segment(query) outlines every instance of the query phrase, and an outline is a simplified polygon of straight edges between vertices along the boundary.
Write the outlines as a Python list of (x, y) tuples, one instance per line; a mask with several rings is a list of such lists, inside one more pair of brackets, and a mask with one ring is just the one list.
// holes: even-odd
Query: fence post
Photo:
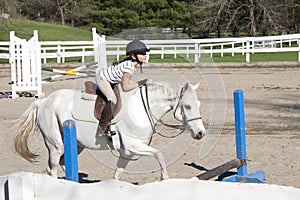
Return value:
[(250, 42), (248, 39), (246, 42), (246, 62), (249, 63), (250, 61)]
[(298, 45), (299, 49), (298, 54), (298, 62), (300, 62), (300, 39), (298, 39)]
[(222, 43), (221, 46), (221, 56), (222, 58), (224, 54), (223, 51), (224, 47)]
[(78, 182), (78, 166), (77, 143), (76, 130), (75, 121), (73, 120), (67, 120), (63, 123), (64, 137), (64, 152), (65, 170), (66, 180), (70, 180), (76, 182)]
[(199, 44), (195, 43), (195, 55), (194, 53), (195, 57), (195, 61), (193, 62), (198, 63), (199, 63), (200, 57), (200, 52), (201, 54), (200, 49), (200, 42)]
[(10, 56), (9, 61), (11, 68), (11, 76), (12, 94), (12, 99), (17, 98), (16, 89), (16, 85), (17, 79), (16, 81), (17, 76), (16, 65), (16, 49), (15, 38), (15, 33), (16, 32), (12, 31), (10, 33), (10, 43), (9, 50)]
[(57, 48), (57, 53), (56, 51), (57, 55), (57, 63), (61, 63), (61, 45), (58, 45)]

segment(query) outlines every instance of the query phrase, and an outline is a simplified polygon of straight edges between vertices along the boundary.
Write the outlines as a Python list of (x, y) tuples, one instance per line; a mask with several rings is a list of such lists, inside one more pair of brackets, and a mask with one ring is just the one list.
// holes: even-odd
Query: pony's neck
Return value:
[(160, 118), (168, 112), (174, 105), (177, 98), (176, 92), (167, 84), (163, 84), (155, 83), (148, 86), (148, 93), (150, 108), (153, 114), (156, 118)]

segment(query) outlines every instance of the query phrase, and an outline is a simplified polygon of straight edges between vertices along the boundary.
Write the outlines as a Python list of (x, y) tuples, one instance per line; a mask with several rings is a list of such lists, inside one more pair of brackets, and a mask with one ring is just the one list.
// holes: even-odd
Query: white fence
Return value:
[[(191, 60), (192, 58), (195, 63), (199, 63), (202, 54), (208, 54), (212, 57), (217, 54), (224, 56), (224, 54), (230, 54), (234, 56), (237, 54), (245, 55), (245, 62), (251, 62), (250, 55), (256, 53), (285, 52), (298, 52), (298, 62), (300, 62), (300, 34), (292, 34), (290, 35), (258, 37), (230, 38), (200, 39), (188, 39), (166, 40), (143, 40), (151, 48), (150, 57), (154, 54), (159, 55), (161, 59), (165, 59), (165, 55), (171, 55), (177, 59), (179, 55)], [(101, 57), (95, 52), (106, 51), (107, 58), (112, 57), (117, 60), (125, 54), (125, 46), (130, 41), (120, 40), (106, 40), (104, 36), (101, 37), (96, 34), (96, 29), (93, 29), (93, 41), (40, 41), (42, 63), (52, 62), (61, 63), (67, 62), (66, 58), (72, 58), (85, 64), (87, 58), (92, 59), (95, 61)], [(9, 59), (9, 42), (0, 42), (0, 58), (5, 59)], [(105, 45), (97, 50), (94, 44), (96, 44), (101, 42), (105, 41)], [(101, 63), (104, 65), (108, 62), (102, 57)]]
[[(11, 66), (12, 97), (16, 97), (16, 92), (31, 90), (37, 91), (37, 96), (42, 95), (41, 86), (41, 64), (49, 62), (64, 63), (71, 58), (84, 63), (91, 61), (98, 63), (98, 67), (106, 66), (109, 58), (113, 57), (114, 60), (118, 59), (125, 54), (125, 47), (129, 41), (121, 40), (105, 40), (105, 36), (99, 36), (96, 32), (95, 28), (92, 29), (93, 41), (38, 41), (38, 33), (34, 30), (34, 36), (28, 41), (15, 37), (13, 30), (10, 34), (10, 42), (0, 42), (0, 59), (7, 59)], [(226, 54), (233, 56), (240, 54), (245, 55), (246, 62), (250, 62), (250, 55), (256, 53), (285, 52), (297, 52), (298, 56), (298, 62), (300, 62), (300, 34), (262, 37), (228, 38), (204, 39), (188, 39), (166, 40), (144, 40), (151, 50), (150, 53), (150, 59), (152, 54), (160, 55), (160, 59), (164, 59), (166, 55), (171, 55), (175, 58), (180, 55), (188, 59), (193, 59), (195, 63), (200, 63), (202, 54), (209, 54), (211, 58), (216, 54), (220, 54), (222, 58)], [(88, 61), (85, 59), (91, 59)]]
[[(199, 63), (201, 58), (201, 54), (209, 54), (211, 58), (216, 54), (220, 54), (222, 58), (226, 53), (231, 54), (232, 57), (238, 54), (246, 55), (245, 61), (250, 63), (250, 55), (256, 53), (286, 52), (298, 52), (298, 62), (300, 62), (300, 34), (292, 34), (290, 35), (258, 37), (230, 38), (193, 39), (162, 40), (143, 40), (151, 49), (150, 54), (150, 59), (152, 54), (160, 55), (160, 59), (164, 59), (166, 54), (173, 55), (173, 58), (177, 59), (179, 55), (184, 57), (188, 59), (193, 57), (195, 63)], [(115, 41), (111, 40), (106, 40), (106, 52), (107, 56), (114, 56), (118, 60), (121, 56), (125, 54), (125, 47), (128, 41), (120, 40)]]
[(300, 62), (300, 34), (292, 34), (290, 35), (273, 36), (259, 37), (232, 38), (214, 39), (213, 45), (211, 40), (207, 39), (201, 41), (199, 45), (201, 49), (201, 53), (209, 53), (213, 58), (213, 54), (220, 53), (222, 58), (224, 54), (227, 53), (231, 54), (233, 56), (237, 53), (246, 54), (246, 62), (250, 62), (250, 54), (259, 53), (264, 53), (287, 52), (298, 52), (298, 62)]

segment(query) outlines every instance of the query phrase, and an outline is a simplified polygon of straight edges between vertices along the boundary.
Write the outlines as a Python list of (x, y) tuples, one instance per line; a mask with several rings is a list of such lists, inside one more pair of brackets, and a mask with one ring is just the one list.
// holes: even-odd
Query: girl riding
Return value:
[(147, 79), (136, 82), (132, 81), (132, 77), (138, 65), (142, 65), (143, 63), (147, 62), (147, 52), (150, 51), (144, 43), (139, 40), (132, 40), (126, 47), (126, 58), (119, 62), (116, 62), (111, 65), (104, 67), (96, 69), (96, 82), (98, 86), (107, 99), (107, 102), (103, 110), (100, 122), (100, 126), (102, 129), (102, 131), (110, 136), (110, 134), (108, 126), (114, 116), (116, 107), (117, 99), (115, 94), (112, 88), (113, 85), (120, 83), (124, 92), (129, 91), (147, 84)]

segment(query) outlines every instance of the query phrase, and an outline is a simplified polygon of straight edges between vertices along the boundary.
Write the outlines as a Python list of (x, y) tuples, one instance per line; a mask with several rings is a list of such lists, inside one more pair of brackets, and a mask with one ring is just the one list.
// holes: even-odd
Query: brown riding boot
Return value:
[(109, 129), (109, 123), (110, 125), (112, 118), (113, 120), (113, 112), (115, 105), (113, 102), (110, 101), (109, 100), (103, 109), (100, 121), (99, 120), (99, 124), (102, 130), (108, 137), (108, 138), (112, 138), (110, 137), (116, 133), (111, 133), (111, 131)]

